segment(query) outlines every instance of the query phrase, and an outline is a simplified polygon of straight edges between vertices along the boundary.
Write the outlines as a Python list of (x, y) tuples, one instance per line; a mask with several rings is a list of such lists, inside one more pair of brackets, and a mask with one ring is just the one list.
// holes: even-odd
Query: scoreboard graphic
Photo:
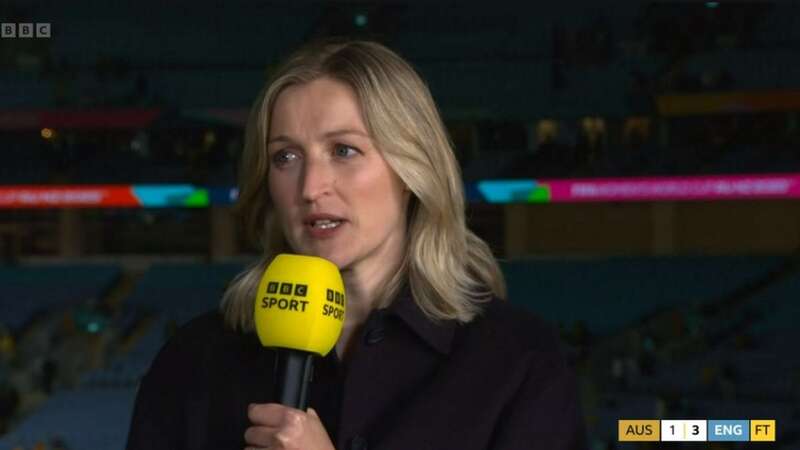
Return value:
[(776, 419), (722, 420), (698, 419), (684, 420), (635, 420), (619, 419), (618, 424), (618, 441), (623, 442), (641, 442), (645, 441), (676, 442), (776, 442)]

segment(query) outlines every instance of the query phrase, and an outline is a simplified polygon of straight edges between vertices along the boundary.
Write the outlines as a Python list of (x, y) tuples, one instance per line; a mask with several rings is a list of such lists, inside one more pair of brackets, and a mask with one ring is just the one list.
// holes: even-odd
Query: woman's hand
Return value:
[(333, 444), (316, 412), (310, 407), (307, 412), (274, 403), (267, 404), (251, 404), (248, 409), (248, 417), (253, 425), (246, 430), (244, 437), (248, 449), (291, 450), (335, 450)]

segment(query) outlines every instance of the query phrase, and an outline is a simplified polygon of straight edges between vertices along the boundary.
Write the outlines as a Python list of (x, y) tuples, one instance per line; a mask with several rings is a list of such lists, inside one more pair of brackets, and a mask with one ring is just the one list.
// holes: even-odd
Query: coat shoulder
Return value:
[(495, 298), (484, 305), (481, 313), (475, 318), (471, 324), (482, 339), (492, 341), (494, 345), (499, 346), (523, 353), (549, 353), (560, 358), (563, 351), (563, 345), (556, 327), (540, 316), (529, 310), (505, 300)]
[[(150, 372), (158, 372), (172, 374), (181, 374), (190, 373), (203, 367), (203, 363), (224, 353), (226, 347), (232, 347), (232, 344), (243, 339), (243, 337), (225, 327), (222, 316), (219, 311), (213, 310), (202, 314), (177, 327), (166, 340), (151, 364)], [(169, 327), (165, 327), (165, 334), (167, 334)]]
[(187, 345), (197, 341), (198, 339), (209, 340), (217, 339), (226, 333), (222, 315), (218, 310), (211, 310), (197, 316), (178, 327), (172, 339), (177, 344)]
[(202, 314), (177, 327), (168, 339), (164, 346), (165, 351), (191, 352), (211, 343), (218, 341), (225, 333), (224, 325), (220, 313), (214, 310)]

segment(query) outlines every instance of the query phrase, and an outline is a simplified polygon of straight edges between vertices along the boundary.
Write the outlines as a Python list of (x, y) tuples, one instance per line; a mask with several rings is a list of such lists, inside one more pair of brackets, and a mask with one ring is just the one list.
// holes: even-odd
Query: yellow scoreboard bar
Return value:
[(774, 442), (776, 439), (776, 420), (750, 420), (750, 437), (751, 441), (770, 441)]
[(618, 420), (618, 431), (619, 441), (623, 442), (628, 441), (660, 441), (660, 420)]

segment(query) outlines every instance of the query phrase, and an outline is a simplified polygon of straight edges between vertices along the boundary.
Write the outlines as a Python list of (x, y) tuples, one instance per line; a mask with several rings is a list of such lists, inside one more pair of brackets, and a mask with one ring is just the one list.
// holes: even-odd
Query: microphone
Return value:
[(259, 340), (264, 347), (274, 348), (277, 353), (275, 368), (275, 397), (278, 403), (305, 411), (307, 407), (307, 392), (313, 369), (313, 356), (326, 356), (336, 343), (341, 333), (345, 315), (345, 295), (343, 281), (336, 265), (324, 258), (289, 254), (278, 254), (263, 273), (256, 295), (254, 321)]

